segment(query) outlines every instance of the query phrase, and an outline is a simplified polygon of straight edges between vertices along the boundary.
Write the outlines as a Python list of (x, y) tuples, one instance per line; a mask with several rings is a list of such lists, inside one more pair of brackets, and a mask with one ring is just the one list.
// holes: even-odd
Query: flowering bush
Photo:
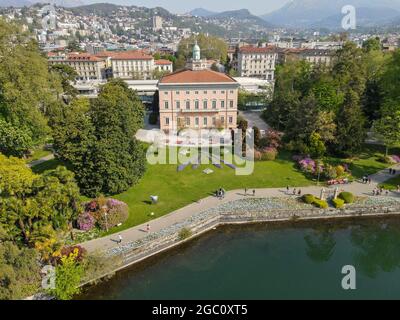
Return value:
[(128, 219), (129, 215), (129, 209), (126, 203), (115, 199), (108, 199), (107, 204), (108, 209), (106, 213), (100, 216), (97, 222), (100, 228), (104, 230), (108, 228), (114, 227), (121, 223), (123, 223)]
[(278, 152), (276, 148), (272, 147), (266, 147), (262, 152), (262, 160), (271, 161), (275, 160), (277, 156)]
[(393, 155), (390, 157), (394, 163), (400, 163), (400, 156), (396, 155)]
[(87, 231), (91, 230), (95, 226), (96, 220), (89, 212), (85, 212), (78, 216), (77, 222), (78, 226), (78, 227), (80, 230)]

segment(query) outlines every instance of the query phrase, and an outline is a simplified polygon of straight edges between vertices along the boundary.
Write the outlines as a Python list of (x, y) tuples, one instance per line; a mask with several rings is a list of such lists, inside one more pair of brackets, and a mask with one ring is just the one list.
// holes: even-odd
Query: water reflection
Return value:
[(356, 251), (354, 254), (354, 259), (360, 271), (363, 274), (371, 278), (376, 278), (380, 271), (387, 272), (392, 272), (400, 266), (400, 223), (397, 221), (390, 224), (384, 223), (365, 224), (353, 227), (351, 233), (351, 241)]
[(334, 236), (334, 232), (332, 228), (328, 225), (317, 229), (314, 229), (312, 233), (307, 234), (304, 238), (306, 245), (306, 253), (309, 258), (314, 262), (321, 263), (329, 261), (333, 254), (335, 249), (336, 243)]

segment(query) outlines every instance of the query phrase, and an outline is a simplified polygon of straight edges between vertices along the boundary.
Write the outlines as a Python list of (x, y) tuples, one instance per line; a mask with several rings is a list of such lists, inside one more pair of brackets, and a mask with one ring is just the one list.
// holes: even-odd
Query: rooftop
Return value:
[(196, 83), (238, 83), (234, 79), (227, 75), (223, 73), (217, 72), (210, 70), (192, 70), (185, 69), (166, 75), (162, 77), (159, 83), (162, 84), (175, 84)]
[(276, 48), (272, 46), (262, 47), (246, 46), (244, 46), (239, 49), (240, 53), (272, 53), (276, 51)]

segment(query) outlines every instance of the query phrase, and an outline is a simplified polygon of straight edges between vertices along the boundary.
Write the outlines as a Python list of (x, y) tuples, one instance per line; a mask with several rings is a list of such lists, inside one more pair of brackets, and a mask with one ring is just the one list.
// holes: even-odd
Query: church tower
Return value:
[(201, 59), (201, 50), (196, 40), (195, 44), (193, 48), (192, 57), (186, 64), (186, 68), (195, 71), (200, 70), (204, 70), (209, 68), (207, 59)]

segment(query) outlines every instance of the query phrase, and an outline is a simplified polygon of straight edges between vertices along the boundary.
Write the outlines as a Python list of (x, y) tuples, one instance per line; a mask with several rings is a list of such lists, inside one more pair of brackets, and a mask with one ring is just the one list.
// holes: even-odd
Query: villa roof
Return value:
[(244, 46), (239, 49), (240, 53), (268, 53), (275, 52), (276, 50), (276, 48), (272, 46), (263, 47), (245, 46)]
[[(129, 51), (109, 52), (105, 55), (111, 57), (112, 60), (152, 60), (153, 58), (152, 56), (147, 54), (140, 50), (129, 50)], [(102, 52), (100, 54), (104, 55), (106, 53)]]
[(185, 69), (166, 75), (162, 77), (159, 83), (162, 84), (176, 84), (197, 83), (238, 83), (234, 79), (227, 75), (223, 73), (217, 72), (210, 70), (194, 70)]
[(158, 59), (160, 60), (155, 60), (155, 64), (158, 65), (169, 65), (173, 63), (169, 60), (163, 59)]

